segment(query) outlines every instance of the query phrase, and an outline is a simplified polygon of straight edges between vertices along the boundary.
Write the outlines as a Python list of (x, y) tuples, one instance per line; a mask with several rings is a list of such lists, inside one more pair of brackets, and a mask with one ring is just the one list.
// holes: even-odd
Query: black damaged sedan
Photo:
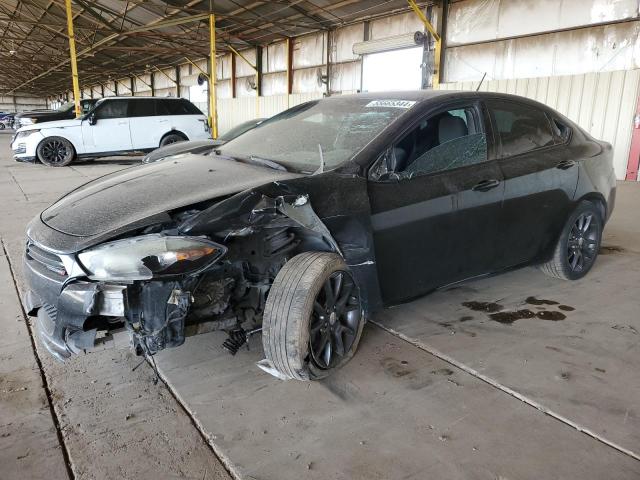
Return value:
[(28, 225), (25, 264), (29, 290), (25, 296), (27, 312), (36, 316), (40, 338), (49, 351), (60, 360), (94, 347), (126, 341), (140, 355), (151, 356), (164, 348), (180, 346), (187, 335), (222, 329), (230, 336), (223, 345), (234, 354), (251, 334), (261, 331), (265, 358), (259, 365), (277, 377), (304, 380), (320, 379), (347, 362), (356, 350), (366, 318), (385, 307), (407, 301), (438, 288), (470, 278), (533, 264), (554, 277), (570, 280), (582, 278), (595, 263), (604, 226), (614, 207), (615, 187), (611, 145), (595, 139), (567, 118), (539, 103), (515, 96), (486, 93), (423, 91), (340, 96), (305, 103), (281, 113), (207, 155), (185, 155), (107, 175), (73, 191), (40, 214)]

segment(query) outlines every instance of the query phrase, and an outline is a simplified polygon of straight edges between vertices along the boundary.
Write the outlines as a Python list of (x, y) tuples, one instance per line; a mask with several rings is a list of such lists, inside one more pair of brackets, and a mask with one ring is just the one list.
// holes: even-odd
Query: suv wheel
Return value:
[(72, 144), (67, 139), (60, 137), (52, 136), (45, 139), (39, 144), (36, 151), (37, 157), (43, 164), (54, 167), (60, 167), (65, 166), (71, 163), (75, 156), (75, 150)]
[(262, 340), (265, 355), (275, 369), (288, 378), (300, 380), (317, 380), (325, 377), (348, 362), (355, 353), (363, 330), (364, 320), (359, 290), (344, 260), (338, 254), (323, 252), (307, 252), (296, 256), (285, 264), (276, 277), (268, 295), (264, 311)]
[(182, 135), (178, 134), (170, 134), (166, 135), (161, 139), (160, 146), (161, 147), (186, 140)]

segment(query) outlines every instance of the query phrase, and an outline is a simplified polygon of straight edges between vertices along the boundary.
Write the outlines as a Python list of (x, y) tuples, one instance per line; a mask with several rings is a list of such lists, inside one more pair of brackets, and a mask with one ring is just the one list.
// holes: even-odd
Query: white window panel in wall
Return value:
[(263, 75), (262, 82), (262, 96), (268, 96), (282, 94), (287, 94), (287, 76), (286, 72), (275, 73), (267, 74)]
[[(507, 1), (495, 0), (462, 0), (451, 3), (447, 28), (447, 45), (452, 46), (484, 41), (522, 36), (567, 29), (627, 19), (638, 18), (638, 0), (511, 0)], [(532, 19), (524, 22), (523, 19)]]
[(358, 61), (346, 63), (331, 65), (331, 92), (353, 93), (361, 89), (361, 63)]
[(353, 44), (364, 41), (364, 24), (360, 23), (354, 25), (337, 29), (333, 34), (331, 45), (331, 62), (334, 63), (345, 62), (353, 60), (358, 60), (359, 56), (353, 53)]
[(424, 31), (424, 26), (421, 21), (415, 13), (411, 12), (405, 14), (386, 17), (376, 20), (370, 22), (370, 39), (372, 40), (418, 31)]
[(422, 71), (421, 67), (423, 54), (423, 47), (418, 47), (367, 55), (363, 56), (363, 90), (368, 92), (402, 90), (416, 90), (421, 88), (422, 82)]
[(297, 38), (293, 43), (293, 68), (298, 69), (321, 65), (325, 62), (326, 56), (326, 38), (324, 33), (319, 33)]
[[(238, 51), (245, 57), (246, 61), (242, 58), (238, 56), (236, 58), (236, 77), (246, 76), (255, 74), (255, 70), (251, 66), (252, 65), (256, 65), (256, 49), (249, 49), (247, 50)], [(247, 61), (251, 63), (251, 65), (247, 64)]]
[(286, 42), (278, 42), (269, 45), (262, 50), (262, 64), (264, 73), (268, 73), (286, 71), (287, 67), (287, 53)]
[(640, 22), (633, 21), (615, 25), (593, 27), (582, 29), (500, 41), (477, 45), (469, 45), (447, 49), (447, 60), (445, 66), (445, 78), (447, 82), (478, 80), (487, 72), (487, 80), (574, 74), (593, 72), (634, 69), (640, 67)]

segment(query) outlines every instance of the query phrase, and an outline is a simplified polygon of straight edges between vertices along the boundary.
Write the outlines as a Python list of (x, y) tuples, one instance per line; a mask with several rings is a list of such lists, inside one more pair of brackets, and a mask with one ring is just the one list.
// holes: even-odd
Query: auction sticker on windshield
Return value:
[(415, 105), (416, 101), (402, 100), (375, 100), (370, 102), (365, 106), (368, 108), (378, 107), (397, 108), (408, 109)]

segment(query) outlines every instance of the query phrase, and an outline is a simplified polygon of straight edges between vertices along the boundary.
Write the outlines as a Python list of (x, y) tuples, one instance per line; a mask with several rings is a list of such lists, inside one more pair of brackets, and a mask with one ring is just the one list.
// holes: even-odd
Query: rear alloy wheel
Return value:
[(570, 280), (576, 280), (585, 276), (594, 264), (600, 247), (603, 227), (603, 219), (599, 208), (591, 202), (583, 201), (569, 218), (563, 230), (551, 260), (540, 267), (545, 273), (558, 278)]
[(266, 357), (277, 370), (286, 377), (301, 380), (319, 380), (349, 361), (357, 349), (364, 323), (359, 289), (343, 259), (339, 255), (323, 252), (308, 252), (293, 257), (279, 272), (268, 295), (263, 320), (263, 345)]
[(65, 166), (72, 162), (75, 156), (75, 151), (72, 144), (68, 140), (61, 137), (48, 137), (38, 145), (36, 153), (38, 158), (43, 164), (54, 167), (60, 167)]
[(160, 143), (160, 147), (180, 142), (185, 141), (184, 137), (178, 134), (169, 134), (162, 138), (162, 139)]

